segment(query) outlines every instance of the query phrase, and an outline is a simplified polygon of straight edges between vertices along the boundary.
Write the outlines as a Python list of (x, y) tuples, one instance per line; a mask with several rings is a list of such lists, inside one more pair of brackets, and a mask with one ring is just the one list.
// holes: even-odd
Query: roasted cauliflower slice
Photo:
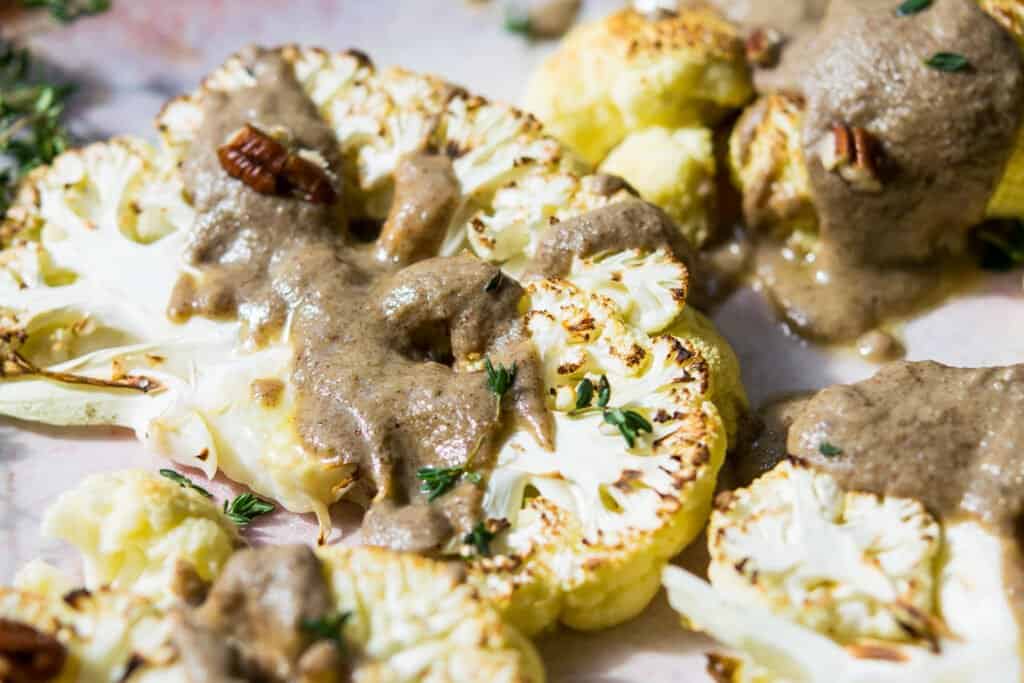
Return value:
[(671, 602), (690, 626), (705, 631), (738, 652), (739, 658), (716, 656), (716, 664), (726, 681), (977, 681), (1016, 681), (1021, 677), (1021, 636), (1005, 593), (1001, 541), (974, 522), (954, 522), (941, 527), (917, 501), (841, 490), (832, 477), (798, 461), (785, 461), (747, 487), (721, 496), (708, 529), (711, 585), (680, 569), (668, 568), (663, 576)]
[(708, 8), (674, 7), (679, 12), (627, 8), (571, 32), (557, 51), (536, 72), (529, 83), (524, 105), (544, 122), (550, 131), (603, 171), (624, 177), (647, 200), (659, 205), (676, 221), (684, 235), (697, 247), (707, 241), (713, 229), (715, 163), (710, 129), (727, 111), (741, 107), (750, 97), (752, 91), (738, 30)]
[[(221, 545), (207, 523), (232, 526), (214, 502), (202, 494), (151, 473), (127, 471), (92, 476), (45, 511), (44, 531), (58, 522), (84, 557), (88, 589), (67, 590), (71, 580), (43, 563), (31, 563), (18, 574), (17, 589), (0, 589), (0, 618), (27, 624), (60, 640), (69, 654), (59, 681), (189, 681), (172, 636), (173, 611), (182, 605), (182, 597), (171, 592), (168, 582), (153, 580), (168, 573), (168, 554), (196, 569), (200, 582), (214, 582), (239, 544), (233, 528), (219, 531), (233, 542)], [(381, 681), (499, 681), (507, 683), (543, 683), (543, 668), (533, 646), (484, 602), (458, 572), (435, 560), (373, 548), (320, 548), (317, 553), (337, 614), (347, 614), (342, 633), (353, 682), (366, 683)], [(115, 493), (108, 502), (96, 499), (103, 490)], [(321, 678), (308, 677), (302, 683), (326, 683)], [(76, 526), (69, 518), (77, 514), (82, 519)], [(204, 535), (203, 543), (188, 542)]]
[[(555, 451), (542, 450), (526, 433), (514, 433), (502, 447), (483, 503), (488, 518), (510, 525), (491, 545), (492, 557), (471, 560), (471, 580), (525, 633), (533, 633), (557, 620), (577, 629), (597, 629), (624, 621), (642, 611), (658, 589), (661, 568), (701, 531), (727, 442), (725, 426), (709, 394), (708, 366), (691, 340), (666, 334), (652, 335), (629, 319), (643, 321), (644, 298), (618, 299), (600, 293), (602, 281), (658, 289), (666, 296), (685, 287), (684, 280), (664, 280), (674, 267), (662, 252), (646, 256), (631, 254), (577, 262), (568, 278), (543, 280), (528, 284), (528, 325), (540, 354), (556, 424)], [(646, 279), (610, 278), (624, 261), (642, 258), (653, 264)], [(686, 272), (676, 263), (676, 275)]]

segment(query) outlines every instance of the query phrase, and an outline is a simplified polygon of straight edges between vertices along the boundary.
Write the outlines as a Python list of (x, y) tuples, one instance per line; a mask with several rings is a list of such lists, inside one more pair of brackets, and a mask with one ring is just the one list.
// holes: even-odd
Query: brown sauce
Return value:
[[(336, 140), (294, 78), (290, 66), (277, 53), (253, 51), (246, 56), (257, 84), (233, 93), (209, 93), (204, 103), (204, 124), (186, 160), (183, 174), (198, 214), (191, 236), (189, 258), (196, 272), (181, 277), (168, 309), (176, 320), (195, 314), (217, 317), (237, 316), (257, 343), (273, 339), (287, 327), (294, 354), (292, 377), (297, 396), (297, 430), (310, 451), (336, 463), (356, 464), (366, 495), (376, 501), (368, 517), (369, 542), (417, 550), (438, 550), (454, 535), (467, 533), (479, 519), (482, 490), (466, 481), (428, 506), (416, 474), (421, 467), (488, 468), (505, 415), (512, 414), (549, 444), (551, 424), (545, 409), (539, 370), (518, 312), (522, 288), (509, 278), (493, 291), (484, 291), (499, 270), (470, 256), (421, 260), (435, 251), (457, 205), (459, 189), (448, 158), (414, 154), (398, 166), (394, 205), (376, 246), (350, 239), (337, 207), (258, 193), (226, 174), (216, 156), (216, 148), (246, 122), (265, 130), (283, 130), (296, 147), (318, 152), (332, 169), (339, 169)], [(498, 410), (498, 398), (488, 390), (483, 372), (469, 371), (483, 358), (517, 368), (516, 382)], [(265, 383), (252, 387), (261, 399), (274, 399)]]
[[(968, 229), (983, 220), (987, 204), (1002, 175), (1024, 115), (1024, 66), (1014, 38), (970, 0), (938, 0), (917, 15), (898, 16), (889, 0), (834, 0), (814, 32), (815, 40), (792, 61), (784, 52), (782, 63), (774, 69), (780, 82), (766, 88), (795, 90), (804, 104), (802, 144), (818, 226), (819, 242), (808, 260), (787, 254), (768, 236), (760, 237), (755, 259), (758, 277), (789, 323), (801, 334), (825, 342), (850, 342), (885, 320), (914, 313), (950, 283), (949, 271), (958, 269), (965, 255)], [(863, 182), (852, 181), (828, 162), (837, 124), (866, 132), (875, 166)], [(930, 67), (924, 62), (939, 51), (966, 56), (970, 67), (953, 73)]]
[(196, 608), (183, 608), (174, 614), (172, 636), (188, 678), (193, 683), (235, 683), (239, 681), (262, 681), (274, 683), (298, 680), (300, 672), (307, 675), (330, 675), (342, 668), (341, 654), (329, 640), (317, 640), (306, 624), (333, 615), (333, 601), (318, 558), (306, 546), (278, 546), (237, 551), (231, 558), (211, 588), (204, 602)]
[[(422, 488), (419, 469), (458, 467), (486, 474), (510, 419), (531, 431), (542, 445), (551, 447), (553, 422), (546, 409), (540, 366), (519, 313), (523, 287), (493, 266), (470, 255), (433, 258), (460, 203), (461, 191), (448, 157), (422, 153), (405, 156), (396, 169), (393, 205), (375, 244), (351, 234), (337, 207), (259, 193), (224, 172), (215, 150), (245, 123), (264, 131), (278, 131), (298, 150), (311, 150), (323, 158), (339, 193), (337, 143), (293, 76), (291, 68), (276, 52), (254, 50), (245, 55), (256, 85), (230, 93), (210, 93), (204, 103), (204, 124), (186, 160), (183, 174), (198, 214), (190, 239), (191, 272), (181, 277), (167, 309), (179, 321), (191, 315), (240, 318), (254, 343), (264, 343), (286, 332), (295, 354), (290, 378), (296, 391), (298, 433), (308, 449), (329, 462), (357, 466), (359, 492), (373, 501), (362, 525), (365, 542), (418, 552), (442, 552), (481, 521), (482, 487), (464, 478), (431, 502)], [(645, 202), (630, 200), (552, 226), (531, 269), (542, 274), (565, 274), (574, 256), (637, 247), (668, 247), (685, 257), (687, 245), (665, 213)], [(516, 367), (515, 382), (500, 400), (489, 388), (479, 365), (487, 357), (495, 366)], [(254, 397), (269, 406), (277, 400), (280, 387), (261, 379), (250, 388)], [(613, 192), (623, 186), (616, 178), (588, 178)]]
[(950, 368), (933, 362), (895, 362), (882, 367), (873, 378), (851, 385), (831, 386), (809, 398), (800, 398), (772, 406), (765, 413), (768, 428), (739, 467), (751, 478), (791, 454), (831, 474), (844, 489), (917, 499), (941, 520), (974, 518), (1007, 540), (1007, 584), (1019, 620), (1024, 614), (1024, 595), (1015, 589), (1021, 569), (1017, 534), (1024, 508), (1024, 365), (977, 369)]

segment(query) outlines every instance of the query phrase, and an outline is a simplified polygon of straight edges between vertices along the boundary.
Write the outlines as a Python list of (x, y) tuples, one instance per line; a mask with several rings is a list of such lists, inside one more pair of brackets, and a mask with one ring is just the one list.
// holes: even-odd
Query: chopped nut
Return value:
[(824, 168), (829, 171), (835, 171), (857, 191), (874, 193), (882, 190), (878, 169), (878, 160), (879, 150), (876, 140), (865, 129), (837, 122), (833, 124), (832, 135), (825, 138), (820, 149), (820, 156)]
[(852, 656), (859, 659), (864, 659), (897, 662), (905, 662), (908, 658), (904, 652), (894, 647), (883, 644), (863, 643), (861, 644), (853, 644), (846, 647), (847, 652)]
[(0, 671), (2, 680), (8, 683), (26, 683), (53, 680), (62, 670), (66, 657), (66, 649), (57, 639), (27, 624), (0, 618)]
[(230, 176), (239, 180), (261, 194), (296, 197), (313, 203), (332, 204), (337, 200), (337, 195), (325, 170), (313, 162), (295, 153), (289, 152), (284, 145), (252, 125), (247, 124), (232, 135), (227, 143), (218, 148), (217, 153), (222, 167)]
[(770, 28), (759, 28), (752, 31), (748, 36), (745, 42), (746, 59), (749, 63), (762, 68), (772, 68), (778, 64), (781, 54), (781, 49), (785, 41), (782, 33)]
[(740, 663), (737, 659), (721, 654), (709, 652), (706, 655), (706, 670), (709, 676), (717, 683), (732, 683), (735, 679), (735, 677), (740, 668)]

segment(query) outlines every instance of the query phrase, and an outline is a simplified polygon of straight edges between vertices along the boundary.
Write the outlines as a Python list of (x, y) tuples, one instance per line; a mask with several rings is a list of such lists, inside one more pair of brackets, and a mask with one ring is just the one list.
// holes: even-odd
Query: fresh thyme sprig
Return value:
[(208, 491), (195, 483), (187, 477), (172, 469), (160, 469), (158, 474), (178, 484), (184, 488), (191, 488), (207, 498), (213, 498), (213, 495)]
[(824, 441), (819, 444), (819, 452), (826, 457), (837, 457), (843, 453), (842, 449), (827, 441)]
[(515, 362), (509, 367), (499, 364), (496, 369), (490, 359), (485, 357), (484, 364), (487, 376), (487, 385), (491, 392), (495, 394), (500, 398), (507, 392), (514, 382), (518, 370)]
[(606, 375), (602, 375), (598, 383), (596, 407), (592, 406), (594, 394), (594, 385), (589, 378), (583, 379), (577, 387), (575, 408), (569, 412), (570, 416), (578, 416), (600, 411), (605, 422), (617, 427), (629, 447), (634, 447), (637, 439), (641, 433), (653, 433), (653, 427), (648, 420), (636, 411), (622, 408), (608, 408), (611, 396), (611, 387)]
[(229, 502), (225, 500), (223, 506), (223, 510), (226, 516), (239, 526), (246, 526), (259, 516), (271, 513), (276, 509), (275, 505), (250, 493), (246, 492), (238, 496)]
[(653, 427), (650, 422), (638, 413), (632, 410), (624, 410), (620, 408), (613, 408), (604, 410), (603, 418), (606, 423), (616, 426), (630, 448), (633, 448), (638, 437), (641, 432), (652, 433)]
[(109, 10), (111, 5), (110, 0), (22, 0), (22, 5), (28, 8), (36, 8), (47, 9), (54, 18), (63, 23), (69, 23), (83, 17), (98, 14)]
[(475, 471), (467, 470), (462, 466), (441, 468), (425, 467), (417, 469), (417, 477), (421, 480), (420, 491), (427, 494), (428, 502), (432, 502), (446, 493), (457, 483), (459, 479), (464, 478), (477, 485), (481, 480), (481, 475)]
[(463, 537), (463, 543), (473, 547), (477, 555), (484, 557), (490, 556), (490, 544), (497, 535), (489, 530), (483, 521), (477, 523), (470, 532)]
[(351, 616), (351, 612), (339, 612), (334, 614), (328, 614), (317, 619), (304, 619), (301, 623), (302, 630), (319, 640), (327, 640), (332, 641), (343, 651), (344, 645), (342, 634), (344, 626)]
[(50, 162), (67, 148), (70, 138), (61, 121), (66, 100), (71, 91), (70, 86), (37, 81), (32, 76), (32, 63), (28, 52), (9, 43), (0, 41), (0, 217), (6, 211), (22, 178), (35, 167)]

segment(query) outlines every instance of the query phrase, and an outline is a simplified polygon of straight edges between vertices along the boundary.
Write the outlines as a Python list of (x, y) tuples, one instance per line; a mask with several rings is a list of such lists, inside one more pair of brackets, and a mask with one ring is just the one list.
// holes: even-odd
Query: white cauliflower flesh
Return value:
[(708, 529), (711, 585), (678, 568), (666, 569), (664, 579), (671, 602), (690, 626), (709, 633), (741, 656), (729, 666), (728, 679), (736, 682), (775, 681), (807, 682), (818, 681), (1019, 681), (1022, 673), (1020, 634), (1004, 591), (1001, 541), (974, 522), (954, 522), (943, 528), (916, 501), (841, 490), (832, 477), (797, 462), (783, 462), (747, 488), (722, 496)]
[(130, 591), (158, 603), (175, 599), (172, 589), (179, 563), (187, 563), (201, 580), (209, 582), (218, 574), (229, 557), (242, 542), (236, 527), (211, 500), (198, 491), (161, 476), (137, 470), (90, 476), (74, 489), (61, 495), (45, 512), (42, 531), (45, 536), (60, 538), (73, 544), (82, 554), (86, 587), (92, 589), (104, 586)]
[[(240, 544), (233, 526), (210, 498), (158, 475), (137, 471), (125, 471), (93, 476), (61, 498), (45, 512), (44, 529), (57, 531), (82, 552), (88, 588), (71, 590), (71, 579), (43, 562), (33, 561), (19, 572), (15, 589), (0, 588), (0, 629), (4, 619), (27, 624), (60, 640), (69, 656), (58, 682), (189, 681), (172, 636), (174, 613), (183, 608), (182, 596), (173, 593), (168, 577), (174, 563), (188, 563), (200, 583), (214, 583)], [(404, 682), (460, 683), (484, 680), (505, 683), (544, 683), (544, 672), (535, 649), (446, 564), (410, 554), (400, 554), (382, 549), (331, 547), (317, 550), (335, 613), (348, 615), (342, 630), (346, 664), (355, 683)], [(310, 676), (297, 683), (327, 683), (338, 679)], [(0, 652), (0, 679), (4, 661)]]
[[(632, 317), (657, 329), (664, 321), (644, 316), (645, 307), (659, 308), (658, 297), (617, 299), (599, 294), (603, 285), (633, 282), (665, 293), (685, 287), (681, 267), (660, 253), (645, 256), (635, 253), (604, 260), (577, 261), (568, 280), (542, 280), (529, 285), (528, 325), (540, 354), (556, 424), (554, 452), (543, 450), (524, 432), (516, 433), (503, 445), (483, 503), (489, 518), (508, 521), (510, 528), (493, 545), (494, 558), (474, 560), (471, 572), (484, 594), (496, 602), (521, 629), (530, 634), (557, 620), (579, 629), (600, 628), (623, 621), (642, 611), (658, 589), (661, 567), (699, 533), (707, 516), (715, 480), (725, 452), (725, 432), (717, 410), (708, 397), (707, 365), (689, 341), (668, 335), (650, 336), (643, 327), (629, 322)], [(610, 274), (636, 269), (620, 280)]]
[[(172, 101), (160, 115), (161, 146), (122, 138), (65, 154), (26, 180), (0, 234), (14, 237), (0, 255), (0, 376), (0, 414), (59, 425), (114, 424), (131, 428), (149, 449), (213, 476), (218, 471), (297, 513), (316, 512), (324, 534), (329, 528), (328, 506), (343, 497), (354, 480), (354, 466), (339, 466), (306, 450), (294, 427), (295, 389), (289, 382), (293, 350), (287, 340), (273, 340), (256, 350), (242, 342), (240, 323), (192, 317), (186, 324), (171, 323), (165, 310), (179, 275), (192, 269), (183, 258), (195, 213), (184, 192), (178, 165), (202, 123), (201, 98), (212, 89), (239, 89), (253, 82), (240, 59), (234, 57), (208, 78), (200, 92)], [(402, 154), (428, 146), (451, 153), (464, 196), (441, 252), (456, 253), (466, 245), (467, 228), (488, 221), (522, 230), (527, 243), (555, 217), (566, 218), (629, 195), (606, 196), (583, 174), (586, 168), (543, 133), (536, 120), (507, 106), (489, 103), (434, 78), (395, 69), (378, 72), (360, 55), (290, 47), (281, 51), (314, 103), (334, 129), (344, 156), (345, 197), (350, 215), (383, 218), (390, 201), (394, 168)], [(505, 259), (521, 255), (521, 246), (494, 251), (483, 236), (472, 240), (481, 256)], [(543, 204), (521, 190), (534, 182), (564, 188)], [(282, 384), (281, 396), (269, 402), (253, 388), (268, 381)], [(517, 196), (507, 207), (498, 197)]]

